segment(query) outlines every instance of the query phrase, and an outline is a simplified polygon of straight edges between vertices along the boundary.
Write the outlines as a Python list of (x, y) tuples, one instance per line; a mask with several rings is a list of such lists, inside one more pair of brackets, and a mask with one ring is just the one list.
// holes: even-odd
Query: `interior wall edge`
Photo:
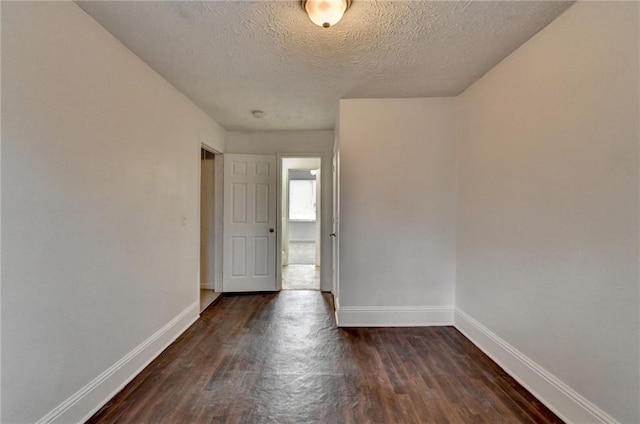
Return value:
[(37, 424), (81, 422), (85, 422), (122, 389), (194, 323), (199, 317), (199, 300), (187, 307), (169, 322), (115, 363), (39, 420)]
[(454, 317), (454, 326), (475, 345), (566, 423), (597, 423), (620, 424), (616, 420), (567, 385), (554, 375), (538, 364), (472, 317), (456, 307)]

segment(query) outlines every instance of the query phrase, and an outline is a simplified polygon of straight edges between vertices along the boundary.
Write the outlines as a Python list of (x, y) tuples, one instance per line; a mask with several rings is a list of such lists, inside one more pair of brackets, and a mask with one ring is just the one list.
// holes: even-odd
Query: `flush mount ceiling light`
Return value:
[(303, 0), (302, 5), (312, 22), (321, 27), (328, 28), (334, 25), (340, 21), (344, 14), (351, 4), (351, 0)]

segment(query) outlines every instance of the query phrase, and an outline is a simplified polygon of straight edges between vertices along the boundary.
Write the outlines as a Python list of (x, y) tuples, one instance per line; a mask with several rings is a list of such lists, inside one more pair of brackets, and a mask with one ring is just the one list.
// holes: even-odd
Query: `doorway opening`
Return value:
[(282, 236), (282, 290), (320, 290), (320, 277), (321, 255), (320, 241), (321, 227), (321, 157), (288, 157), (283, 159), (281, 168), (282, 194), (281, 220)]
[(200, 153), (200, 280), (200, 313), (214, 302), (220, 296), (219, 277), (221, 270), (220, 256), (222, 251), (220, 238), (221, 222), (221, 190), (219, 186), (221, 181), (220, 173), (221, 161), (217, 159), (218, 155), (202, 145)]

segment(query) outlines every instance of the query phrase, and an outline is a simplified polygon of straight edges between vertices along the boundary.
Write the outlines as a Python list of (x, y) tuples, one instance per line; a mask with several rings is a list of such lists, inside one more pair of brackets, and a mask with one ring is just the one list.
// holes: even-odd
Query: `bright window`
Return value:
[(316, 221), (316, 180), (289, 180), (289, 219), (293, 220)]

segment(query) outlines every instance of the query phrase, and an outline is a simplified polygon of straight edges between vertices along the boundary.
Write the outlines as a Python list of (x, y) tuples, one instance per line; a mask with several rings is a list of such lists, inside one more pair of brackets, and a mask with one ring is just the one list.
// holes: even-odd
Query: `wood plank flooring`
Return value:
[(202, 314), (201, 318), (127, 386), (90, 419), (89, 423), (449, 423), (558, 423), (562, 422), (453, 327), (353, 329), (339, 329), (335, 326), (331, 296), (315, 291), (285, 291), (274, 294), (224, 296)]

